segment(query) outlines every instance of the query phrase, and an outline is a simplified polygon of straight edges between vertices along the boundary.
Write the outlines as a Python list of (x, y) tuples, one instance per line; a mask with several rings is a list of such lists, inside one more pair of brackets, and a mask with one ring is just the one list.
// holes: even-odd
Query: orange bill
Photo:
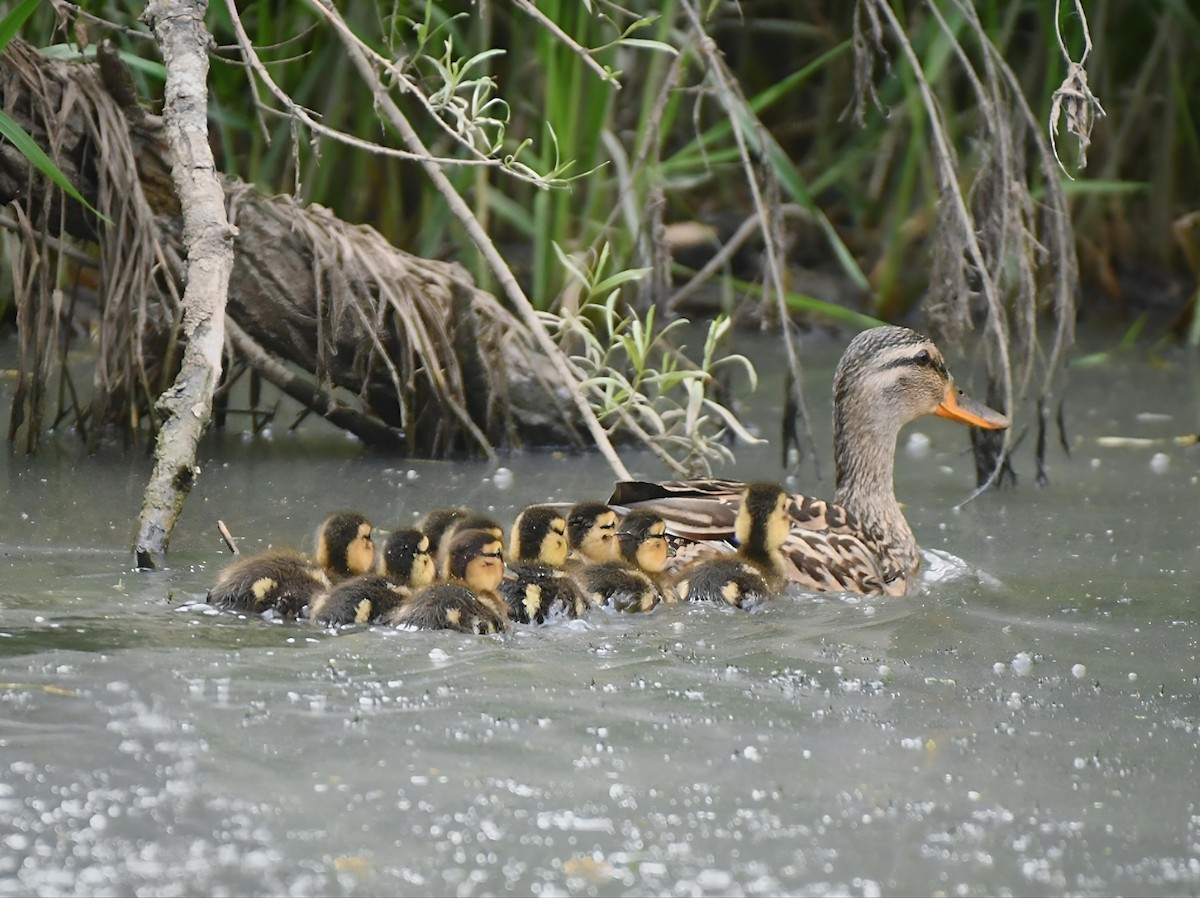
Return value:
[(982, 404), (971, 399), (955, 388), (952, 381), (947, 387), (944, 399), (938, 406), (935, 415), (986, 429), (1006, 429), (1010, 423), (1007, 417)]

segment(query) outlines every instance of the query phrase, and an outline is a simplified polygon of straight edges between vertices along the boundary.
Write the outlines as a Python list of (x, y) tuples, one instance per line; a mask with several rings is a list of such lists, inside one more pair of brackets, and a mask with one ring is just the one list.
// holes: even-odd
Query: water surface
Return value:
[[(901, 436), (897, 489), (925, 552), (926, 570), (913, 596), (879, 600), (795, 593), (755, 613), (673, 606), (641, 617), (609, 615), (492, 638), (352, 628), (337, 632), (208, 612), (196, 604), (228, 558), (214, 525), (223, 518), (249, 551), (270, 545), (304, 546), (328, 510), (357, 506), (382, 527), (401, 526), (435, 503), (465, 502), (508, 522), (527, 502), (604, 497), (612, 480), (599, 458), (544, 453), (505, 458), (514, 482), (503, 489), (488, 465), (418, 462), (376, 457), (320, 427), (253, 440), (234, 433), (206, 442), (202, 475), (178, 528), (166, 571), (133, 573), (128, 547), (149, 465), (140, 455), (80, 456), (67, 436), (37, 458), (0, 457), (0, 894), (903, 894), (1197, 894), (1200, 890), (1200, 613), (1197, 602), (1198, 449), (1171, 445), (1101, 446), (1104, 435), (1162, 439), (1200, 429), (1197, 367), (1182, 354), (1161, 364), (1075, 372), (1067, 407), (1073, 455), (1050, 450), (1047, 489), (1033, 487), (1032, 433), (1016, 458), (1022, 484), (965, 505), (973, 473), (962, 429), (929, 418)], [(808, 356), (808, 394), (819, 445), (828, 446), (828, 386), (837, 348), (816, 346)], [(743, 451), (728, 477), (781, 477), (776, 448)], [(829, 450), (822, 451), (823, 483), (806, 464), (793, 488), (831, 494)], [(772, 435), (778, 382), (768, 374), (755, 419)]]

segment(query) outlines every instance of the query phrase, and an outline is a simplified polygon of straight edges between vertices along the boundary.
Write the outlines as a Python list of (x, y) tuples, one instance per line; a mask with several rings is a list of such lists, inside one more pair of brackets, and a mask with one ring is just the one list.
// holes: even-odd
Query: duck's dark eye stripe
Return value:
[(894, 368), (911, 366), (931, 368), (944, 376), (948, 376), (948, 372), (944, 363), (933, 357), (927, 350), (922, 350), (914, 356), (894, 359), (881, 366), (881, 370), (889, 370)]

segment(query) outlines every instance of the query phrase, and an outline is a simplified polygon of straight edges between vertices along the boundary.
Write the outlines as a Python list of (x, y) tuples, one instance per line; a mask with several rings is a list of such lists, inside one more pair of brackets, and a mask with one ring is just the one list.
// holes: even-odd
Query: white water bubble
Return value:
[(505, 467), (500, 467), (495, 470), (492, 477), (493, 483), (498, 489), (508, 489), (513, 485), (514, 477), (512, 470)]
[(1151, 471), (1157, 474), (1161, 474), (1166, 472), (1170, 465), (1170, 457), (1165, 453), (1159, 452), (1152, 456), (1149, 465)]
[(1026, 675), (1030, 672), (1033, 662), (1031, 656), (1026, 652), (1021, 652), (1016, 655), (1011, 663), (1015, 673), (1022, 676)]
[(915, 457), (923, 457), (929, 453), (931, 446), (931, 439), (925, 434), (918, 431), (910, 434), (906, 444), (906, 451), (911, 455)]
[(1071, 669), (1072, 675), (1080, 679), (1086, 676), (1087, 672), (1086, 666), (1080, 663), (1076, 663)]

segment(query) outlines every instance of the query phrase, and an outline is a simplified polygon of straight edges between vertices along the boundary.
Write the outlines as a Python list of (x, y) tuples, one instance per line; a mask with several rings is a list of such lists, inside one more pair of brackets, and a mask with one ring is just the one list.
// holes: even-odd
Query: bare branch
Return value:
[(226, 218), (224, 192), (218, 178), (208, 138), (207, 115), (208, 47), (212, 39), (203, 22), (205, 0), (152, 0), (143, 16), (159, 41), (167, 72), (163, 120), (172, 159), (172, 177), (181, 204), (188, 257), (183, 326), (187, 341), (180, 372), (173, 386), (161, 395), (158, 406), (167, 416), (156, 442), (155, 466), (145, 492), (135, 548), (139, 567), (154, 567), (154, 557), (166, 551), (176, 521), (197, 474), (196, 451), (199, 440), (211, 419), (213, 396), (221, 370), (227, 290), (233, 263), (232, 241), (237, 231)]

